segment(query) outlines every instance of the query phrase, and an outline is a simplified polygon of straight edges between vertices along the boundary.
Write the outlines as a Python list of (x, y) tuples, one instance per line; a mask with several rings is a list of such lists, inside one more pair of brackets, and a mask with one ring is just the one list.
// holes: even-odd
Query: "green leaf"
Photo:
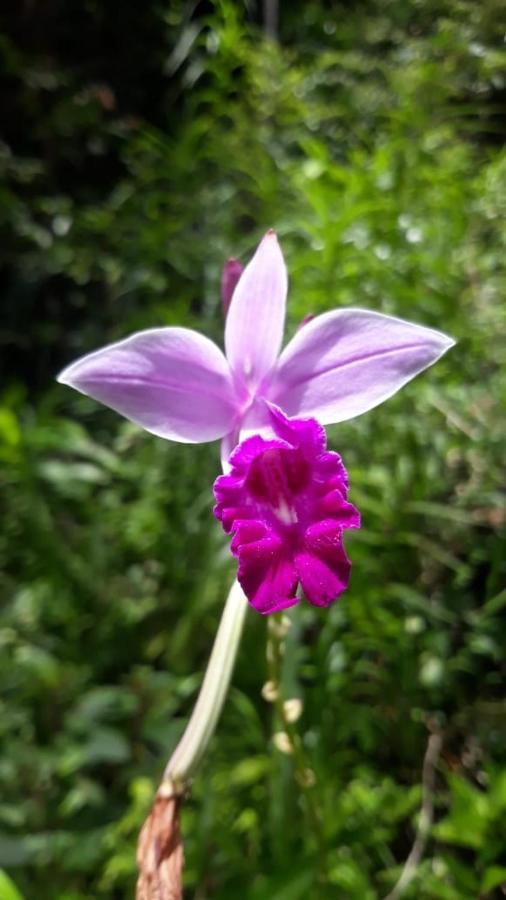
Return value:
[(14, 883), (3, 870), (0, 870), (0, 900), (25, 900)]
[(493, 890), (497, 887), (506, 885), (506, 867), (494, 865), (487, 868), (484, 874), (481, 886), (481, 892), (486, 893)]

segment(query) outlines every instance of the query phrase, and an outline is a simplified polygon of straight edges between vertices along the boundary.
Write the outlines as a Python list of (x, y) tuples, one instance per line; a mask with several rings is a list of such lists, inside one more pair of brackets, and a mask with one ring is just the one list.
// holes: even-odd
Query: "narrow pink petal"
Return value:
[(323, 425), (347, 420), (367, 411), (390, 397), (412, 378), (439, 359), (455, 343), (452, 339), (438, 331), (378, 313), (359, 309), (342, 309), (323, 314), (315, 318), (297, 333), (282, 353), (274, 378), (269, 389), (269, 400), (279, 405), (287, 415), (316, 416)]
[(254, 389), (272, 368), (277, 358), (281, 345), (284, 327), (287, 286), (287, 274), (282, 254), (275, 233), (271, 231), (265, 235), (252, 259), (243, 272), (235, 289), (228, 312), (225, 330), (225, 345), (227, 357), (237, 382), (245, 391)]
[(150, 432), (161, 437), (188, 443), (210, 441), (222, 436), (231, 430), (236, 412), (236, 397), (228, 364), (220, 349), (209, 339), (189, 329), (170, 327), (144, 331), (81, 358), (66, 368), (60, 375), (58, 380), (110, 407)]
[(308, 601), (314, 605), (325, 607), (333, 603), (347, 588), (351, 569), (351, 564), (347, 557), (343, 547), (340, 526), (331, 520), (327, 520), (308, 527), (304, 541), (305, 549), (296, 554), (295, 561), (296, 570)]

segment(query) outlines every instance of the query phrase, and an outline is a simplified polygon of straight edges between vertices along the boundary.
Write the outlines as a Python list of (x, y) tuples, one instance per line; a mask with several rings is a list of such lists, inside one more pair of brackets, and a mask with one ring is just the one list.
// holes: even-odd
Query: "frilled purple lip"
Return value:
[(418, 373), (438, 360), (455, 342), (439, 331), (364, 309), (337, 309), (316, 316), (299, 330), (281, 353), (287, 292), (287, 272), (275, 233), (269, 230), (243, 272), (237, 261), (229, 261), (225, 268), (222, 292), (227, 314), (224, 339), (226, 355), (211, 340), (190, 329), (173, 327), (146, 330), (80, 358), (61, 373), (58, 380), (111, 407), (148, 431), (164, 438), (191, 443), (223, 439), (222, 455), (225, 462), (240, 438), (266, 426), (265, 400), (278, 405), (288, 416), (314, 416), (324, 425), (349, 419), (368, 411), (391, 396)]
[(230, 548), (239, 561), (238, 579), (250, 603), (263, 615), (290, 607), (298, 602), (297, 590), (300, 583), (306, 597), (313, 605), (325, 607), (334, 602), (348, 586), (351, 564), (345, 552), (342, 539), (343, 529), (360, 527), (360, 514), (347, 499), (348, 489), (347, 473), (338, 454), (327, 450), (325, 430), (315, 419), (289, 419), (276, 407), (269, 405), (268, 409), (275, 438), (269, 440), (257, 435), (247, 439), (236, 448), (230, 459), (230, 472), (216, 479), (214, 491), (217, 502), (214, 511), (226, 532), (234, 534)]

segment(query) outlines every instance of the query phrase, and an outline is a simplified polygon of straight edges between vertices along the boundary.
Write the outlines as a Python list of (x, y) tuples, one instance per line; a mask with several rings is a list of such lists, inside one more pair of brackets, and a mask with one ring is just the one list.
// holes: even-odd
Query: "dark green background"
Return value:
[[(425, 857), (405, 898), (460, 900), (501, 897), (506, 870), (504, 470), (506, 161), (504, 5), (500, 0), (373, 0), (355, 3), (281, 2), (277, 42), (265, 40), (263, 7), (252, 2), (42, 2), (4, 6), (1, 31), (0, 256), (2, 290), (0, 442), (2, 619), (0, 629), (0, 863), (26, 900), (124, 900), (133, 896), (135, 840), (168, 755), (192, 707), (234, 567), (211, 506), (219, 447), (169, 445), (54, 382), (58, 369), (78, 355), (140, 328), (179, 322), (222, 341), (219, 277), (223, 260), (232, 253), (245, 261), (268, 226), (277, 229), (290, 271), (289, 334), (304, 314), (352, 304), (377, 309), (443, 329), (459, 341), (447, 357), (382, 407), (329, 431), (351, 475), (351, 500), (362, 510), (363, 529), (346, 540), (354, 565), (350, 590), (330, 611), (298, 606), (286, 655), (285, 690), (305, 703), (298, 727), (314, 765), (328, 851), (328, 888), (315, 888), (320, 863), (289, 759), (273, 747), (273, 711), (260, 695), (265, 678), (265, 620), (250, 612), (227, 708), (184, 813), (187, 897), (256, 900), (374, 900), (388, 894), (413, 843), (421, 797), (421, 768), (430, 728), (441, 731), (444, 745), (437, 771), (435, 822)], [(19, 898), (8, 880), (0, 883), (0, 900)]]

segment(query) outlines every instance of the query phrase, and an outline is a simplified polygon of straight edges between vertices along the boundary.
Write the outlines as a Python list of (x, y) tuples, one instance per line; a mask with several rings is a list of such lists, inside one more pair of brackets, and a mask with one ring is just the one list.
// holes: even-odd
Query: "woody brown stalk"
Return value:
[(140, 833), (137, 854), (137, 861), (139, 872), (136, 894), (137, 900), (182, 900), (182, 875), (184, 856), (181, 836), (179, 811), (182, 797), (178, 794), (172, 793), (162, 784), (157, 793), (151, 812)]

